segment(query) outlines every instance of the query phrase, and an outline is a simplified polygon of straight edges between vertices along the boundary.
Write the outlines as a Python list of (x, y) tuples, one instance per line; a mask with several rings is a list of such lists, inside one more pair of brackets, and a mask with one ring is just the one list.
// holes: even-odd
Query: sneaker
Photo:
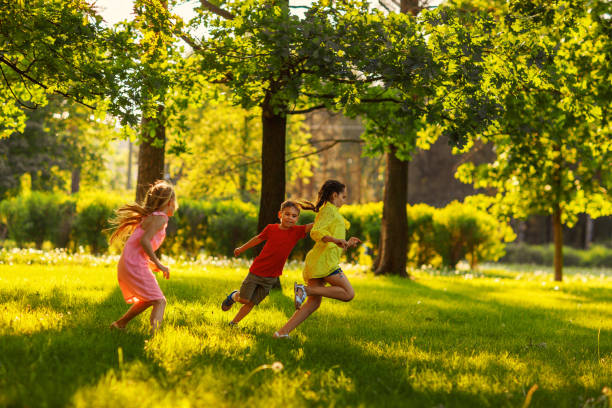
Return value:
[(230, 328), (236, 327), (237, 323), (236, 323), (232, 321), (231, 320), (228, 324)]
[(295, 281), (294, 286), (294, 295), (295, 309), (298, 310), (302, 305), (306, 299), (307, 295), (306, 294), (305, 286), (302, 284), (297, 284)]
[(223, 311), (228, 311), (236, 301), (232, 299), (233, 295), (239, 291), (235, 290), (229, 294), (223, 301), (221, 307)]
[(273, 335), (273, 338), (277, 339), (284, 338), (290, 338), (290, 335), (288, 334), (280, 334), (279, 332), (275, 332)]

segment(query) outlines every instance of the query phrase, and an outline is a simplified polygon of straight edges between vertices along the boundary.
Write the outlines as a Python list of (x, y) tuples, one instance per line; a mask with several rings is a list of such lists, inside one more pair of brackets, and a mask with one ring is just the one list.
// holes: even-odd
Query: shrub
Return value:
[(3, 201), (0, 205), (0, 214), (8, 230), (8, 237), (14, 240), (18, 246), (23, 246), (28, 243), (34, 243), (39, 250), (45, 240), (50, 240), (55, 246), (64, 247), (70, 239), (70, 220), (74, 213), (74, 202), (72, 198), (60, 194), (35, 191)]
[(435, 237), (433, 225), (434, 214), (437, 210), (429, 205), (423, 204), (416, 204), (415, 206), (407, 206), (409, 239), (408, 256), (408, 262), (418, 267), (419, 266), (431, 264), (437, 256), (435, 248)]
[(193, 200), (179, 200), (179, 209), (169, 220), (167, 230), (167, 240), (164, 246), (171, 254), (176, 255), (183, 253), (194, 256), (205, 247), (205, 240), (208, 234), (208, 230), (209, 218), (212, 212), (213, 203)]
[[(357, 205), (346, 205), (341, 207), (340, 212), (351, 224), (350, 228), (347, 232), (347, 238), (353, 236), (360, 238), (371, 252), (370, 256), (374, 258), (378, 255), (380, 233), (382, 214), (382, 202)], [(347, 251), (346, 255), (348, 262), (357, 262), (359, 255), (359, 250), (354, 248)]]
[[(554, 247), (552, 244), (544, 245), (530, 245), (523, 243), (513, 243), (507, 245), (506, 254), (499, 260), (504, 263), (523, 264), (552, 265), (554, 257)], [(594, 245), (586, 250), (563, 246), (563, 262), (564, 266), (599, 267), (612, 267), (612, 249), (606, 247), (601, 245)]]
[(480, 262), (484, 260), (498, 260), (504, 253), (504, 241), (514, 240), (514, 234), (508, 224), (499, 221), (494, 217), (476, 206), (454, 201), (441, 210), (436, 211), (433, 218), (434, 240), (434, 248), (442, 259), (442, 264), (447, 267), (455, 268), (457, 263), (464, 258), (468, 260), (473, 269)]
[(73, 230), (73, 241), (76, 246), (82, 245), (90, 248), (91, 252), (98, 254), (106, 251), (109, 245), (108, 241), (110, 224), (109, 221), (113, 216), (115, 210), (129, 201), (118, 195), (110, 194), (103, 192), (91, 192), (89, 193), (79, 193), (77, 200), (77, 214), (74, 221)]
[(257, 219), (257, 209), (253, 204), (236, 201), (221, 201), (216, 203), (212, 208), (212, 212), (209, 217), (208, 228), (205, 241), (205, 247), (208, 253), (229, 256), (233, 256), (233, 250), (239, 245), (246, 242), (256, 235)]

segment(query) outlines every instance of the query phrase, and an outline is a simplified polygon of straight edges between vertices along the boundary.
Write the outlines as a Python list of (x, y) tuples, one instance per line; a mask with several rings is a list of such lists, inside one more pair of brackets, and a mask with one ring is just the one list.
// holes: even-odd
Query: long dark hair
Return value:
[(345, 190), (346, 186), (342, 183), (336, 180), (326, 180), (323, 185), (319, 191), (316, 205), (304, 200), (300, 201), (301, 209), (317, 212), (326, 202), (330, 201), (333, 193), (341, 193)]

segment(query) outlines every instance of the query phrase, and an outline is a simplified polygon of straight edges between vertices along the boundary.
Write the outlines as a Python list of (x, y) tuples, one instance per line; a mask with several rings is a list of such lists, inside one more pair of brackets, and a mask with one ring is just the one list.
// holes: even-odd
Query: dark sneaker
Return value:
[(229, 294), (223, 301), (221, 307), (223, 311), (228, 311), (232, 306), (235, 302), (232, 298), (233, 295), (239, 291), (235, 290)]

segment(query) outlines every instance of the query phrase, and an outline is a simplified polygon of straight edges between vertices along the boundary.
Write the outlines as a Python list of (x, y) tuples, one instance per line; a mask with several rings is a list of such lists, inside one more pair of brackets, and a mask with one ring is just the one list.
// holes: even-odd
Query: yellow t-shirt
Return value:
[(343, 250), (334, 243), (320, 241), (325, 236), (329, 236), (339, 239), (345, 239), (346, 235), (346, 230), (350, 228), (350, 223), (339, 213), (339, 209), (331, 203), (327, 201), (320, 209), (315, 218), (314, 224), (310, 234), (311, 238), (315, 241), (315, 246), (306, 254), (303, 276), (306, 283), (309, 279), (326, 277), (339, 267), (340, 258)]

